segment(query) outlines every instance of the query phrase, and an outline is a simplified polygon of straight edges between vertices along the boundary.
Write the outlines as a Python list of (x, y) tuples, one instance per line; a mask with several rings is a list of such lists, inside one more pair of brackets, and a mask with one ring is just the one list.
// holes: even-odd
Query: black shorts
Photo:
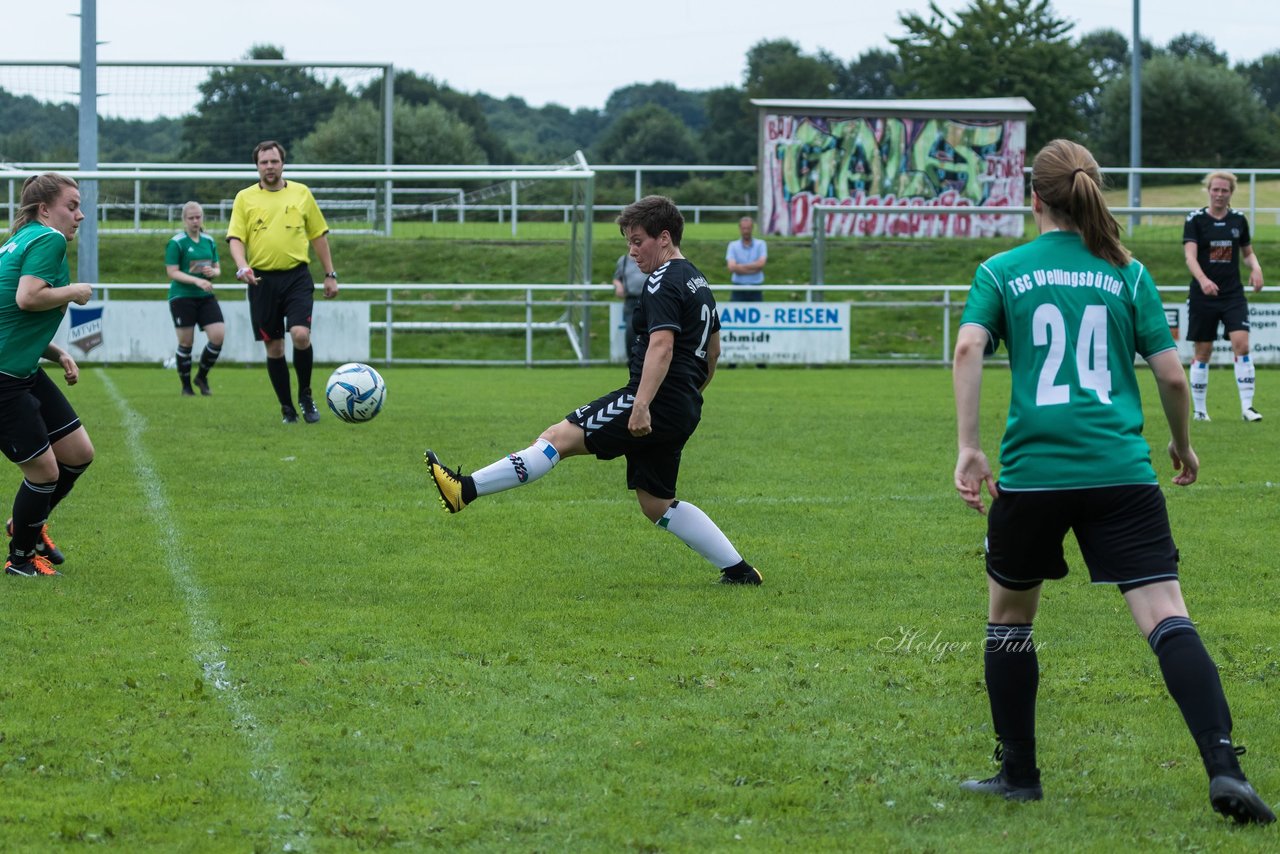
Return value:
[(307, 265), (302, 263), (296, 267), (285, 271), (255, 271), (260, 284), (248, 286), (248, 297), (252, 323), (258, 339), (264, 341), (283, 339), (286, 329), (298, 326), (311, 328), (314, 300), (314, 283)]
[(683, 447), (700, 422), (701, 398), (677, 395), (659, 396), (650, 406), (652, 432), (644, 436), (634, 436), (629, 432), (628, 425), (636, 387), (628, 386), (605, 395), (565, 416), (566, 420), (584, 429), (586, 448), (599, 459), (608, 460), (623, 456), (627, 461), (627, 488), (640, 489), (658, 498), (674, 499)]
[(5, 456), (14, 463), (21, 464), (36, 458), (46, 451), (51, 444), (69, 435), (81, 426), (80, 420), (69, 402), (54, 382), (39, 368), (33, 376), (21, 379), (0, 375), (0, 440)]
[(1194, 342), (1211, 342), (1217, 340), (1220, 322), (1224, 331), (1223, 338), (1228, 338), (1232, 331), (1249, 331), (1248, 305), (1246, 296), (1242, 293), (1224, 299), (1207, 297), (1188, 300), (1188, 313), (1187, 340)]
[(216, 297), (180, 297), (169, 300), (169, 305), (175, 328), (188, 328), (198, 325), (202, 331), (212, 324), (224, 322), (224, 318)]
[(1063, 541), (1068, 530), (1073, 530), (1093, 583), (1115, 583), (1122, 591), (1178, 577), (1178, 553), (1172, 537), (1164, 497), (1158, 484), (1043, 491), (1000, 491), (989, 512), (986, 566), (988, 575), (1006, 589), (1029, 590), (1045, 580), (1065, 578), (1069, 570), (1063, 554)]

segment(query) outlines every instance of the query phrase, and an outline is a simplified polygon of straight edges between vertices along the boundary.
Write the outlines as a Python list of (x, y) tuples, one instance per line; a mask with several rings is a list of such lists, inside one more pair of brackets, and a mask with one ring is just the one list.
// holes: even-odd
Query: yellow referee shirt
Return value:
[(309, 262), (310, 241), (327, 234), (329, 228), (308, 187), (300, 183), (288, 181), (283, 188), (275, 192), (264, 190), (259, 183), (242, 190), (235, 197), (226, 238), (237, 238), (246, 246), (246, 263), (257, 270), (284, 271)]

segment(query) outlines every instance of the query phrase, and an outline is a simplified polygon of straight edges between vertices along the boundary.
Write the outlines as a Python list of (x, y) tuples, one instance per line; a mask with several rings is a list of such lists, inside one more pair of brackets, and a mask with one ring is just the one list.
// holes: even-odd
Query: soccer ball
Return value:
[(366, 422), (374, 418), (380, 411), (386, 399), (386, 386), (381, 376), (370, 366), (360, 363), (347, 363), (337, 368), (328, 379), (326, 386), (326, 397), (330, 408), (341, 420), (352, 423)]

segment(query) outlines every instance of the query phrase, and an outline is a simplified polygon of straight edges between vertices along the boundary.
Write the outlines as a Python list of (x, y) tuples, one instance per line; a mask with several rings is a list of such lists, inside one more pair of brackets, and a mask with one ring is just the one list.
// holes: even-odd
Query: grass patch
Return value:
[[(550, 421), (622, 381), (620, 369), (387, 369), (388, 407), (370, 424), (281, 425), (263, 370), (226, 366), (213, 372), (214, 398), (179, 399), (171, 372), (141, 367), (89, 369), (71, 395), (99, 450), (96, 463), (55, 517), (52, 532), (69, 556), (63, 579), (4, 581), (9, 644), (0, 691), (0, 848), (35, 851), (66, 844), (112, 844), (124, 850), (344, 850), (382, 847), (487, 850), (932, 850), (1131, 847), (1146, 849), (1267, 850), (1274, 833), (1232, 830), (1209, 810), (1199, 761), (1154, 662), (1114, 591), (1088, 587), (1077, 554), (1069, 580), (1048, 586), (1036, 638), (1044, 644), (1040, 723), (1046, 801), (1020, 806), (961, 796), (956, 781), (987, 769), (992, 741), (978, 647), (985, 617), (981, 522), (951, 492), (954, 438), (949, 375), (940, 369), (742, 370), (719, 374), (682, 469), (681, 494), (708, 511), (767, 578), (762, 589), (723, 589), (700, 557), (645, 521), (624, 486), (624, 464), (573, 458), (533, 486), (486, 498), (456, 517), (440, 512), (419, 460), (426, 444), (469, 471), (526, 444)], [(1168, 494), (1189, 604), (1222, 671), (1251, 776), (1265, 797), (1280, 791), (1280, 735), (1270, 723), (1277, 678), (1273, 608), (1246, 594), (1276, 582), (1269, 537), (1280, 470), (1277, 433), (1224, 418), (1195, 426), (1203, 482)], [(993, 453), (1002, 425), (1007, 374), (990, 370), (983, 436)], [(1280, 410), (1274, 383), (1259, 386), (1260, 410)]]

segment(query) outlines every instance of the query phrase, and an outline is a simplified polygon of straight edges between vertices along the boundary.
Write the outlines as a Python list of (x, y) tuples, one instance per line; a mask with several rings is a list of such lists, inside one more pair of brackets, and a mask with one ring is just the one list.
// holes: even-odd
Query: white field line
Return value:
[(285, 851), (304, 849), (310, 834), (302, 819), (309, 799), (306, 793), (289, 780), (283, 764), (275, 755), (271, 731), (257, 717), (241, 692), (227, 660), (227, 648), (219, 640), (219, 627), (208, 606), (208, 598), (185, 555), (163, 486), (143, 442), (147, 422), (120, 393), (107, 372), (100, 368), (95, 370), (121, 414), (126, 441), (142, 493), (146, 498), (154, 532), (159, 542), (163, 564), (181, 593), (188, 619), (192, 641), (192, 655), (205, 682), (228, 708), (234, 725), (248, 745), (253, 757), (251, 775), (263, 789), (266, 800), (276, 808), (280, 824), (271, 834), (275, 847)]

